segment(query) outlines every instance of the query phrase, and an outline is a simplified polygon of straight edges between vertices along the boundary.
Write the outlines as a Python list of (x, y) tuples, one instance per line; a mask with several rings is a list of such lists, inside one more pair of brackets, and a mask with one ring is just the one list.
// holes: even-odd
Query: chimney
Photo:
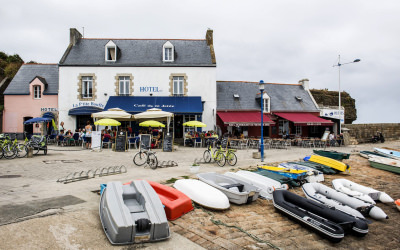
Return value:
[(212, 29), (208, 29), (206, 33), (206, 40), (207, 44), (210, 48), (211, 59), (213, 64), (216, 64), (216, 60), (215, 53), (213, 45), (213, 31)]
[(309, 79), (303, 79), (299, 81), (299, 84), (301, 84), (305, 90), (309, 90)]
[(70, 28), (70, 45), (71, 43), (74, 47), (78, 41), (78, 40), (82, 38), (82, 34), (75, 28)]

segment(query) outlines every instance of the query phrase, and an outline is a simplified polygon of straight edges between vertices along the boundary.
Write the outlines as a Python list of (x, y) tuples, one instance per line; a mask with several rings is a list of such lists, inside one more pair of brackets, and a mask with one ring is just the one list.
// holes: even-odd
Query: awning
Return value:
[(47, 118), (54, 119), (55, 117), (55, 115), (51, 112), (47, 112), (42, 115), (43, 118)]
[[(221, 119), (223, 121), (224, 125), (231, 126), (261, 126), (261, 111), (249, 111), (247, 112), (217, 112), (217, 114)], [(268, 115), (264, 114), (263, 117), (263, 125), (265, 126), (269, 126), (275, 124), (270, 118)]]
[(173, 96), (169, 97), (161, 96), (150, 96), (111, 96), (108, 101), (104, 109), (106, 110), (112, 108), (118, 107), (128, 112), (133, 114), (143, 112), (149, 109), (156, 108), (161, 109), (167, 112), (171, 112), (175, 114), (186, 114), (203, 113), (203, 107), (201, 99), (202, 98), (198, 96), (194, 97), (189, 97)]
[(51, 122), (52, 120), (51, 118), (35, 117), (37, 118), (33, 118), (28, 120), (23, 123), (25, 124), (29, 124), (40, 123)]
[(83, 106), (75, 108), (69, 110), (68, 115), (92, 115), (90, 114), (95, 113), (103, 111), (103, 109), (95, 106)]
[(310, 113), (273, 113), (276, 115), (292, 122), (296, 125), (299, 126), (303, 125), (314, 126), (332, 126), (333, 122), (329, 120), (324, 119)]

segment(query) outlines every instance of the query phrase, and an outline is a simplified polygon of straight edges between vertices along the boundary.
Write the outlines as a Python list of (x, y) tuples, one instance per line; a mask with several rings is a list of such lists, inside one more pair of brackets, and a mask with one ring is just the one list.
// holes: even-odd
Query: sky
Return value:
[(175, 0), (149, 0), (143, 1), (129, 0), (123, 1), (81, 0), (56, 1), (52, 0), (0, 0), (0, 50), (8, 54), (19, 54), (23, 60), (27, 62), (32, 60), (41, 63), (58, 63), (69, 44), (69, 28), (77, 28), (87, 38), (155, 38), (178, 39), (204, 39), (208, 27), (214, 31), (214, 46), (217, 62), (217, 80), (232, 81), (261, 81), (272, 83), (297, 84), (299, 80), (306, 78), (310, 80), (310, 88), (338, 91), (339, 87), (338, 67), (332, 67), (338, 63), (339, 54), (342, 63), (351, 62), (358, 58), (362, 60), (357, 63), (346, 64), (341, 66), (340, 88), (350, 94), (356, 100), (357, 120), (353, 123), (400, 123), (400, 36), (400, 1), (396, 0), (375, 1), (369, 0), (309, 0), (305, 1), (291, 0), (250, 0), (246, 1), (226, 0), (179, 1)]

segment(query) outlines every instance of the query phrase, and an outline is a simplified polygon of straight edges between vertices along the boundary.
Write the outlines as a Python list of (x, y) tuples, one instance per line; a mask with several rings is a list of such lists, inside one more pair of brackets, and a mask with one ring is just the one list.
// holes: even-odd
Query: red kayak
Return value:
[(165, 212), (168, 220), (174, 220), (180, 218), (184, 214), (189, 212), (193, 210), (193, 207), (191, 199), (183, 193), (178, 190), (171, 187), (147, 180), (147, 181), (153, 188), (158, 195), (162, 203), (165, 207)]

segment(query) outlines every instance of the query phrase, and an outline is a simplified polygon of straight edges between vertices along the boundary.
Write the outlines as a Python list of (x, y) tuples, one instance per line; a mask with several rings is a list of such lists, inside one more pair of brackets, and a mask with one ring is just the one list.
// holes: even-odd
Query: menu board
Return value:
[(172, 152), (173, 150), (173, 146), (172, 148), (173, 142), (173, 137), (170, 135), (165, 135), (163, 141), (163, 151), (166, 152)]
[(122, 132), (117, 132), (116, 141), (115, 151), (120, 152), (125, 152), (126, 150), (127, 135), (126, 132), (124, 132), (120, 131)]
[(92, 131), (91, 136), (92, 143), (91, 144), (91, 148), (93, 149), (97, 149), (101, 148), (101, 131)]
[(330, 131), (325, 131), (321, 139), (322, 141), (326, 141), (327, 140), (330, 133)]
[(151, 145), (151, 135), (149, 134), (141, 134), (140, 137), (140, 147), (141, 149), (143, 145), (144, 147), (144, 149), (149, 149), (150, 151)]

